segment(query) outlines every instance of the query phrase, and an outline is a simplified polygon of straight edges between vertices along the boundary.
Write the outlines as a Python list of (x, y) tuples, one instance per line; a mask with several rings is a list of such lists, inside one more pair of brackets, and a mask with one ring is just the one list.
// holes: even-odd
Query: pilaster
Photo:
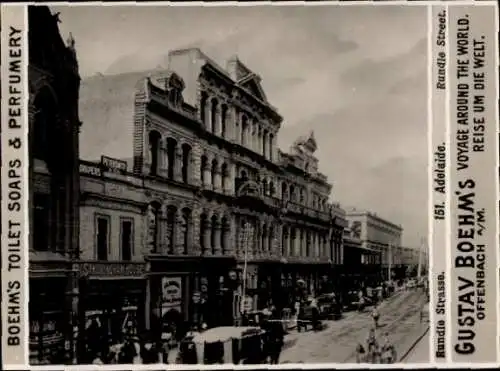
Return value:
[(221, 235), (222, 230), (222, 226), (220, 221), (221, 220), (217, 219), (213, 221), (214, 225), (212, 226), (213, 240), (213, 247), (212, 245), (214, 255), (218, 256), (222, 255), (222, 250), (221, 241), (222, 233)]
[(192, 212), (191, 219), (191, 228), (188, 234), (192, 237), (188, 248), (190, 248), (189, 254), (197, 256), (201, 255), (200, 234), (200, 216), (201, 212), (198, 208), (194, 208)]
[(221, 164), (218, 162), (217, 161), (217, 166), (213, 169), (212, 170), (214, 171), (212, 175), (213, 179), (213, 190), (217, 192), (221, 192), (222, 190)]
[(211, 225), (210, 221), (207, 216), (207, 218), (201, 221), (202, 223), (202, 236), (203, 240), (202, 255), (203, 255), (207, 256), (212, 255), (211, 236)]
[(168, 176), (168, 154), (167, 149), (166, 138), (165, 140), (161, 140), (160, 143), (158, 151), (158, 175), (164, 177)]
[(191, 155), (191, 169), (190, 167), (191, 180), (192, 184), (196, 186), (200, 186), (201, 184), (201, 157), (202, 153), (201, 146), (197, 143), (193, 145)]
[(205, 102), (204, 111), (204, 116), (203, 120), (205, 127), (206, 130), (208, 131), (212, 131), (211, 114), (211, 100), (210, 96), (207, 96), (207, 98)]

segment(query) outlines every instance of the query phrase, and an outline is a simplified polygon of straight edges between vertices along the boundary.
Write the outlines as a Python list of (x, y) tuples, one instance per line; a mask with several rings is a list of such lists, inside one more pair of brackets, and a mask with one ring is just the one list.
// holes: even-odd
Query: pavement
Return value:
[[(360, 342), (364, 344), (369, 330), (373, 325), (373, 321), (370, 315), (370, 309), (361, 313), (352, 311), (345, 313), (343, 318), (337, 321), (327, 321), (327, 328), (317, 332), (310, 331), (303, 333), (291, 332), (285, 339), (285, 346), (280, 358), (281, 363), (319, 363), (323, 362), (340, 363), (351, 363), (356, 361), (355, 346)], [(379, 334), (387, 331), (391, 339), (396, 346), (398, 355), (405, 354), (429, 324), (420, 322), (420, 311), (425, 302), (424, 292), (416, 291), (401, 291), (396, 293), (390, 298), (381, 303), (378, 308), (380, 315), (380, 325)]]
[(430, 359), (429, 347), (430, 335), (428, 329), (419, 340), (410, 348), (408, 353), (402, 357), (401, 362), (408, 364), (415, 363), (429, 363)]

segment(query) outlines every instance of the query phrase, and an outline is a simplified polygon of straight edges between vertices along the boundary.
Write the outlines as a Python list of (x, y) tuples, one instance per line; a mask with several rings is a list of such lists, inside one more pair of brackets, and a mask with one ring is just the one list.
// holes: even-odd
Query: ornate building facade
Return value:
[(361, 255), (362, 263), (366, 266), (367, 276), (371, 276), (375, 280), (387, 280), (395, 277), (396, 272), (400, 267), (395, 265), (401, 244), (403, 230), (401, 226), (382, 218), (376, 214), (363, 210), (352, 209), (347, 211), (346, 216), (349, 224), (349, 228), (360, 238), (362, 248), (366, 252)]
[[(260, 77), (235, 58), (229, 60), (224, 70), (197, 49), (175, 50), (169, 54), (169, 69), (144, 78), (138, 85), (135, 101), (134, 130), (134, 173), (144, 176), (149, 202), (148, 212), (149, 234), (147, 258), (156, 279), (150, 279), (150, 311), (163, 305), (158, 302), (161, 277), (169, 272), (183, 272), (184, 286), (198, 304), (213, 302), (205, 310), (199, 309), (200, 314), (214, 324), (223, 319), (209, 318), (219, 308), (224, 317), (232, 320), (239, 315), (241, 296), (250, 298), (249, 310), (265, 306), (271, 301), (279, 306), (288, 305), (294, 295), (297, 280), (305, 281), (308, 292), (319, 292), (321, 280), (330, 281), (333, 267), (342, 263), (342, 236), (345, 220), (343, 210), (328, 203), (331, 186), (324, 175), (318, 172), (318, 162), (314, 155), (317, 145), (312, 134), (296, 141), (289, 153), (283, 153), (276, 147), (276, 139), (283, 119), (268, 101), (260, 84)], [(241, 282), (243, 271), (246, 275), (245, 285), (238, 285), (231, 281)]]
[(30, 202), (30, 229), (29, 280), (30, 362), (35, 364), (46, 363), (64, 363), (70, 358), (74, 343), (74, 326), (77, 320), (71, 313), (75, 313), (78, 296), (78, 286), (74, 274), (73, 263), (78, 257), (79, 250), (78, 245), (79, 221), (78, 209), (79, 197), (79, 177), (78, 168), (79, 146), (78, 140), (80, 124), (78, 106), (80, 80), (74, 42), (71, 37), (65, 45), (59, 33), (57, 15), (53, 15), (46, 6), (29, 6), (28, 11), (29, 38), (29, 106)]
[[(99, 84), (97, 88), (85, 87), (87, 103), (86, 122), (103, 105), (103, 113), (92, 120), (98, 131), (116, 125), (113, 138), (122, 133), (129, 92), (125, 93), (116, 107), (108, 107), (94, 101), (95, 95), (107, 91), (116, 101), (134, 78), (133, 111), (133, 135), (131, 139), (133, 156), (129, 172), (102, 172), (102, 162), (87, 163), (87, 173), (82, 184), (82, 258), (87, 266), (97, 266), (85, 282), (92, 282), (92, 276), (113, 265), (119, 266), (142, 265), (141, 281), (144, 285), (144, 327), (154, 332), (169, 323), (181, 324), (204, 321), (210, 326), (231, 325), (239, 321), (242, 309), (248, 311), (263, 308), (271, 302), (279, 308), (291, 305), (301, 295), (335, 290), (338, 286), (343, 259), (342, 233), (346, 225), (345, 212), (337, 205), (328, 202), (332, 188), (326, 177), (318, 171), (317, 146), (313, 133), (297, 139), (286, 154), (277, 148), (276, 142), (283, 119), (268, 101), (260, 84), (260, 77), (235, 58), (230, 58), (224, 70), (196, 48), (170, 52), (168, 69), (154, 71), (137, 81), (137, 74), (92, 77), (92, 83)], [(134, 219), (134, 262), (124, 262), (119, 241), (107, 256), (104, 252), (105, 238), (96, 237), (108, 230), (103, 226), (100, 234), (97, 219), (109, 229), (109, 247), (119, 240), (120, 220), (126, 217)], [(112, 110), (118, 111), (116, 122), (103, 122)], [(142, 223), (136, 218), (142, 216)]]
[(127, 164), (119, 160), (103, 157), (101, 161), (96, 163), (80, 161), (80, 246), (81, 252), (78, 267), (78, 274), (80, 293), (79, 308), (80, 318), (79, 325), (80, 341), (78, 349), (79, 358), (87, 364), (93, 360), (84, 358), (95, 349), (89, 349), (99, 343), (99, 338), (91, 324), (98, 324), (97, 328), (106, 335), (105, 342), (122, 343), (124, 333), (132, 331), (139, 334), (144, 331), (146, 288), (145, 265), (143, 251), (147, 238), (145, 225), (147, 205), (142, 180), (127, 173)]

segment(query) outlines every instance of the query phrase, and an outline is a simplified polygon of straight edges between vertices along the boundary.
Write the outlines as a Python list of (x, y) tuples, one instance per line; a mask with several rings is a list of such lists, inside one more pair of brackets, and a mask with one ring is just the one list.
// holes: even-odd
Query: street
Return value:
[[(309, 331), (305, 333), (299, 333), (293, 332), (287, 336), (287, 341), (292, 340), (292, 345), (283, 351), (281, 357), (281, 363), (316, 363), (320, 362), (345, 363), (356, 362), (355, 348), (358, 343), (365, 344), (369, 329), (374, 325), (370, 314), (372, 308), (368, 308), (362, 313), (348, 311), (340, 321), (328, 321), (327, 328), (322, 331), (316, 332)], [(420, 323), (420, 311), (426, 300), (424, 293), (420, 291), (405, 291), (397, 293), (380, 304), (379, 308), (380, 316), (380, 325), (377, 336), (380, 336), (387, 331), (391, 340), (395, 346), (398, 354), (403, 355), (424, 331), (426, 325)]]
[(410, 352), (403, 360), (404, 363), (428, 363), (430, 358), (429, 355), (429, 338), (430, 336), (428, 331), (427, 333)]

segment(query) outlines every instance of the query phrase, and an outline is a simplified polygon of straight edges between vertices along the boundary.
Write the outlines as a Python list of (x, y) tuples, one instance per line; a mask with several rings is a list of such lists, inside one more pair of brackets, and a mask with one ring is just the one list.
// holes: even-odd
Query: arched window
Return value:
[(266, 130), (264, 130), (263, 137), (263, 153), (262, 153), (264, 157), (267, 157), (267, 149), (268, 145), (267, 141), (268, 139), (268, 131)]
[(275, 185), (274, 187), (274, 183), (275, 182), (271, 181), (269, 183), (269, 193), (271, 197), (274, 197), (276, 192)]
[(217, 236), (216, 230), (218, 221), (218, 219), (216, 215), (213, 215), (211, 219), (211, 246), (212, 254), (216, 253), (215, 252), (215, 249), (218, 244), (218, 243), (221, 242), (216, 240)]
[(244, 182), (248, 181), (248, 176), (246, 171), (244, 170), (242, 170), (240, 174), (241, 174), (241, 178), (243, 182)]
[(273, 141), (274, 137), (273, 134), (270, 134), (269, 137), (269, 160), (272, 161), (273, 161)]
[(218, 102), (214, 97), (211, 102), (211, 111), (210, 122), (211, 120), (210, 126), (210, 130), (211, 132), (215, 132), (215, 130), (217, 123), (217, 110)]
[(262, 189), (263, 195), (267, 195), (268, 193), (268, 184), (265, 178), (264, 180), (263, 178), (262, 183)]
[(268, 252), (272, 252), (273, 250), (273, 243), (274, 237), (273, 239), (274, 233), (274, 229), (272, 225), (270, 225), (268, 231)]
[(189, 181), (190, 170), (191, 158), (191, 146), (187, 144), (183, 144), (182, 147), (182, 179), (184, 183), (188, 183)]
[(239, 122), (236, 118), (234, 125), (235, 125), (234, 130), (235, 128), (234, 138), (236, 141), (236, 142), (241, 144), (240, 139), (241, 141), (241, 130), (240, 132), (241, 127)]
[(227, 134), (227, 121), (228, 109), (227, 105), (222, 105), (221, 110), (221, 134), (223, 138), (226, 138)]
[(151, 131), (149, 134), (149, 147), (151, 163), (150, 166), (150, 175), (154, 176), (158, 174), (159, 162), (159, 152), (161, 135), (156, 131)]
[(212, 162), (211, 170), (212, 178), (212, 186), (215, 191), (216, 185), (216, 176), (218, 169), (218, 163), (216, 159), (215, 158)]
[(288, 195), (287, 186), (285, 182), (282, 183), (281, 196), (282, 200), (286, 200), (288, 199)]
[(203, 93), (202, 91), (200, 99), (200, 104), (199, 108), (200, 112), (200, 118), (202, 122), (205, 126), (206, 127), (208, 123), (206, 121), (207, 116), (206, 113), (207, 95), (204, 91)]
[(200, 170), (201, 178), (202, 185), (206, 184), (207, 180), (205, 177), (206, 176), (205, 171), (206, 170), (208, 165), (208, 161), (207, 157), (203, 155), (201, 158), (200, 166)]
[(265, 252), (266, 252), (266, 248), (267, 236), (268, 228), (266, 224), (264, 224), (263, 226), (262, 224), (261, 237), (261, 241), (262, 251)]
[(294, 185), (290, 185), (289, 191), (290, 195), (288, 196), (290, 196), (290, 200), (293, 202), (297, 201), (296, 200), (295, 186)]
[(168, 175), (167, 175), (169, 179), (173, 179), (175, 174), (176, 158), (177, 145), (177, 141), (176, 140), (172, 138), (168, 138), (167, 141), (167, 146), (168, 168)]
[(228, 235), (230, 231), (230, 229), (229, 222), (227, 217), (223, 217), (221, 221), (222, 232), (221, 235), (221, 245), (223, 253), (225, 254), (229, 249), (228, 243), (229, 243)]
[(207, 231), (205, 230), (208, 228), (208, 224), (207, 215), (205, 214), (201, 214), (200, 217), (200, 222), (199, 229), (200, 227), (199, 239), (200, 247), (201, 245), (202, 254), (203, 254), (207, 253), (205, 252), (211, 247), (206, 245), (206, 242), (205, 235)]
[(176, 228), (175, 224), (176, 220), (176, 208), (170, 205), (167, 209), (167, 223), (166, 238), (167, 250), (167, 254), (174, 254), (175, 250), (175, 234)]
[(309, 257), (311, 256), (311, 235), (309, 231), (306, 231), (306, 256)]
[(221, 168), (222, 182), (222, 186), (223, 190), (226, 190), (228, 185), (229, 179), (229, 175), (228, 168), (226, 163), (224, 163)]
[(181, 217), (181, 221), (180, 232), (182, 237), (183, 249), (183, 254), (187, 256), (189, 249), (189, 239), (191, 223), (191, 212), (189, 209), (185, 208), (182, 211)]

